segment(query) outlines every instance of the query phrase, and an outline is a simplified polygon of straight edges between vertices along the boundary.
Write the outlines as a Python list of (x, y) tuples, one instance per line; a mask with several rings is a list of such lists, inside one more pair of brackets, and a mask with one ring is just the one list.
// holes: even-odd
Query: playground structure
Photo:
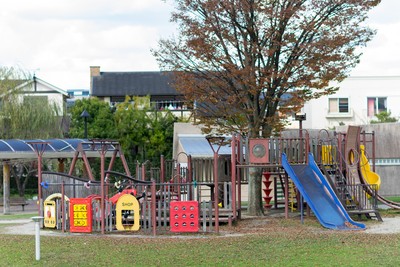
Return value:
[[(393, 208), (399, 208), (398, 203), (392, 202), (380, 196), (377, 191), (380, 184), (380, 178), (371, 168), (366, 157), (367, 147), (374, 160), (375, 146), (374, 133), (361, 132), (361, 127), (349, 126), (347, 133), (330, 133), (325, 130), (320, 131), (311, 139), (307, 131), (303, 134), (305, 138), (294, 139), (290, 138), (258, 140), (249, 141), (249, 157), (247, 165), (236, 165), (243, 168), (254, 167), (256, 162), (264, 171), (265, 199), (267, 209), (271, 207), (270, 202), (273, 198), (274, 207), (277, 208), (279, 204), (284, 204), (286, 217), (288, 216), (289, 209), (294, 210), (298, 207), (303, 208), (303, 198), (324, 227), (336, 229), (363, 229), (364, 227), (353, 222), (348, 214), (362, 216), (382, 220), (377, 207), (378, 200)], [(266, 153), (256, 154), (251, 152), (264, 150), (256, 147), (261, 146), (269, 148)], [(295, 143), (295, 146), (286, 146), (285, 143)], [(283, 198), (279, 199), (278, 192), (282, 192)], [(316, 155), (315, 161), (310, 155)]]
[[(258, 168), (263, 172), (264, 198), (265, 209), (284, 207), (286, 218), (289, 212), (303, 206), (303, 198), (324, 227), (336, 229), (362, 229), (366, 227), (353, 221), (347, 214), (365, 215), (369, 218), (375, 217), (381, 220), (377, 207), (377, 200), (396, 208), (398, 204), (386, 200), (377, 194), (378, 182), (372, 182), (367, 173), (373, 173), (374, 165), (367, 164), (367, 155), (374, 155), (374, 141), (373, 134), (360, 133), (360, 127), (349, 127), (348, 133), (337, 133), (331, 136), (328, 131), (321, 131), (312, 139), (307, 131), (300, 137), (283, 136), (278, 138), (260, 139), (245, 139), (238, 135), (233, 135), (228, 141), (232, 150), (230, 161), (218, 157), (218, 149), (223, 143), (221, 138), (217, 143), (213, 159), (193, 159), (187, 154), (188, 161), (187, 168), (181, 168), (179, 162), (165, 160), (162, 156), (160, 167), (151, 167), (148, 162), (138, 165), (133, 177), (117, 142), (104, 140), (92, 140), (82, 143), (82, 148), (75, 155), (71, 163), (68, 173), (41, 171), (41, 157), (46, 150), (38, 151), (39, 215), (44, 216), (44, 227), (74, 232), (102, 232), (127, 231), (154, 235), (167, 232), (218, 232), (220, 223), (230, 223), (241, 218), (242, 185), (247, 184), (247, 173), (250, 168)], [(100, 179), (95, 179), (86, 153), (88, 150), (99, 151), (101, 164)], [(222, 159), (231, 180), (220, 181), (218, 163)], [(76, 164), (79, 159), (83, 160), (84, 168), (83, 177), (74, 176)], [(112, 170), (117, 159), (122, 161), (125, 173), (116, 172)], [(327, 201), (325, 206), (316, 203), (315, 197), (322, 197)], [(108, 162), (107, 168), (105, 155), (112, 152), (112, 156)], [(312, 186), (306, 185), (309, 180), (316, 182)], [(368, 171), (361, 171), (364, 166), (368, 166)], [(316, 155), (315, 159), (309, 155)]]
[[(165, 169), (172, 171), (171, 164), (166, 163), (163, 159), (162, 168), (156, 170), (150, 169), (151, 179), (146, 180), (146, 163), (136, 169), (136, 178), (131, 176), (124, 157), (116, 142), (104, 140), (94, 140), (84, 142), (73, 158), (68, 173), (41, 171), (38, 176), (39, 186), (39, 214), (45, 217), (43, 227), (59, 229), (63, 231), (80, 232), (100, 231), (103, 233), (117, 230), (128, 231), (138, 231), (155, 234), (168, 228), (171, 232), (199, 232), (199, 224), (204, 232), (218, 229), (219, 218), (214, 216), (215, 212), (213, 200), (221, 211), (221, 221), (233, 222), (231, 215), (225, 216), (224, 210), (232, 209), (232, 187), (228, 181), (216, 186), (218, 190), (222, 189), (224, 197), (216, 202), (213, 193), (216, 184), (209, 181), (199, 182), (191, 180), (191, 171), (186, 171), (186, 175), (182, 178), (179, 163), (175, 166), (172, 174), (165, 180)], [(86, 155), (87, 150), (98, 150), (101, 155), (101, 181), (94, 179), (89, 160)], [(78, 159), (83, 159), (85, 175), (89, 178), (78, 177), (73, 175)], [(126, 173), (119, 173), (111, 170), (117, 158), (121, 160)], [(107, 170), (105, 166), (106, 160), (105, 155), (111, 147), (113, 156), (109, 159)], [(38, 152), (39, 162), (41, 157), (45, 150)]]

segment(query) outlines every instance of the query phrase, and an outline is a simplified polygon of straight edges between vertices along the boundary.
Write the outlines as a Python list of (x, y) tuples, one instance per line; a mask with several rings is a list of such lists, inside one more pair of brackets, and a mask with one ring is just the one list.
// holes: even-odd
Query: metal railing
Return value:
[[(378, 207), (377, 203), (377, 194), (376, 185), (365, 185), (365, 184), (347, 185), (344, 184), (336, 187), (339, 195), (338, 197), (342, 200), (345, 207), (349, 211), (376, 211)], [(368, 194), (371, 193), (372, 195)]]

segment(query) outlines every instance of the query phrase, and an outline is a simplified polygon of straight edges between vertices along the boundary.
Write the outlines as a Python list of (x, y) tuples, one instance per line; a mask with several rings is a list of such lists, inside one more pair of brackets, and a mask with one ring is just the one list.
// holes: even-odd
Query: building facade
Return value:
[[(400, 76), (360, 76), (356, 77), (349, 77), (339, 84), (340, 88), (334, 95), (324, 96), (318, 99), (311, 100), (304, 105), (303, 111), (306, 115), (306, 119), (303, 123), (303, 128), (310, 129), (332, 129), (338, 126), (345, 125), (366, 125), (371, 123), (371, 120), (377, 120), (375, 115), (383, 111), (391, 113), (391, 117), (400, 119)], [(297, 125), (295, 122), (293, 125)]]
[(140, 102), (159, 110), (170, 109), (168, 110), (187, 109), (183, 102), (183, 95), (175, 90), (172, 86), (172, 73), (156, 71), (132, 72), (101, 72), (99, 66), (90, 66), (90, 95), (98, 98), (112, 105), (126, 101), (127, 96), (133, 104), (140, 101)]
[[(339, 89), (335, 94), (308, 101), (302, 109), (302, 113), (306, 115), (302, 125), (303, 129), (331, 129), (344, 125), (363, 125), (370, 124), (372, 120), (377, 120), (375, 115), (381, 112), (390, 112), (391, 117), (400, 119), (400, 76), (353, 76), (346, 79), (338, 85)], [(190, 112), (193, 107), (188, 107), (183, 103), (184, 96), (173, 88), (171, 73), (163, 73), (158, 71), (150, 72), (101, 72), (99, 66), (91, 66), (90, 71), (90, 96), (95, 96), (113, 105), (124, 101), (128, 97), (132, 103), (145, 100), (146, 105), (157, 110), (169, 110)], [(298, 128), (299, 126), (294, 117), (288, 128)]]
[[(17, 94), (18, 100), (22, 102), (29, 101), (35, 101), (39, 103), (48, 103), (57, 107), (59, 116), (63, 116), (66, 111), (66, 102), (69, 97), (68, 93), (64, 90), (49, 83), (35, 76), (30, 79), (21, 81), (18, 86), (14, 89)], [(5, 95), (2, 95), (1, 98), (5, 97)]]

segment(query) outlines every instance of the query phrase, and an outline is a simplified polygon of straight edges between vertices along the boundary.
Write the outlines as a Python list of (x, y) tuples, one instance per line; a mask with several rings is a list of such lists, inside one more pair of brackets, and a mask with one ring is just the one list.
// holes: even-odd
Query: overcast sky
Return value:
[[(32, 73), (35, 72), (38, 77), (62, 89), (89, 89), (89, 66), (100, 66), (102, 71), (151, 71), (158, 70), (158, 66), (150, 52), (150, 48), (156, 48), (158, 40), (163, 37), (168, 37), (173, 33), (176, 26), (169, 22), (171, 6), (159, 0), (2, 0), (0, 8), (0, 66), (17, 66)], [(400, 17), (398, 13), (400, 9), (400, 0), (382, 0), (381, 4), (371, 12), (368, 24), (378, 32), (373, 41), (365, 48), (361, 63), (351, 74), (356, 75), (400, 75)]]

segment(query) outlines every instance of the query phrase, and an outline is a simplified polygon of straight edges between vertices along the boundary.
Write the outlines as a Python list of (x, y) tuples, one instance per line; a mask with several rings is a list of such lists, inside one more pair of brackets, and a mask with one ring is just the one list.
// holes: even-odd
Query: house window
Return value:
[(47, 96), (24, 96), (23, 101), (24, 99), (24, 104), (28, 104), (35, 105), (39, 106), (48, 105), (48, 100)]
[(348, 98), (330, 98), (329, 101), (329, 113), (349, 113), (349, 103)]
[(387, 110), (387, 98), (385, 97), (368, 97), (367, 102), (368, 117), (372, 117), (377, 114), (381, 112), (386, 112)]
[(126, 97), (124, 96), (111, 96), (110, 98), (110, 102), (118, 103), (122, 103), (124, 102)]

